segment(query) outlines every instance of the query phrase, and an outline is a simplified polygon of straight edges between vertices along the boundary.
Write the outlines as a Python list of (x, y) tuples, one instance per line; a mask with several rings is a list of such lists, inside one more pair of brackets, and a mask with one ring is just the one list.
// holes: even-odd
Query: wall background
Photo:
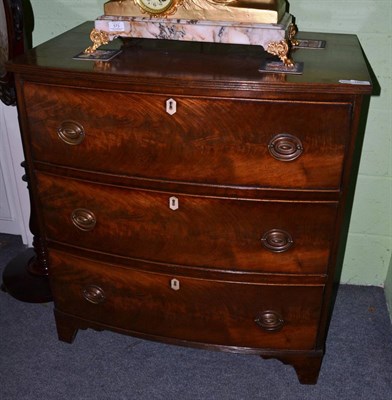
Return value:
[[(357, 34), (365, 53), (381, 88), (381, 95), (372, 96), (362, 155), (343, 269), (342, 282), (354, 284), (375, 285), (385, 285), (387, 300), (392, 311), (392, 261), (391, 257), (392, 239), (392, 83), (391, 67), (392, 63), (392, 4), (391, 0), (299, 0), (290, 0), (290, 11), (296, 18), (297, 25), (301, 31), (312, 31)], [(103, 13), (104, 0), (31, 0), (35, 18), (35, 27), (33, 35), (34, 46), (87, 20), (92, 20)]]

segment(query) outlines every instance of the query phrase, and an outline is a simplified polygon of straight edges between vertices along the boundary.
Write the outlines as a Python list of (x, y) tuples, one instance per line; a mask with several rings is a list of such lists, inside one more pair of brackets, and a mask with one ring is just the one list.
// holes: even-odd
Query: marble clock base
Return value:
[(95, 20), (95, 27), (90, 35), (93, 45), (86, 49), (86, 53), (92, 53), (100, 46), (107, 43), (117, 37), (159, 39), (219, 43), (234, 44), (255, 45), (263, 47), (267, 52), (278, 56), (286, 66), (293, 66), (289, 53), (296, 31), (290, 14), (286, 13), (279, 24), (257, 24), (196, 20), (188, 20), (169, 18), (132, 17), (102, 16)]

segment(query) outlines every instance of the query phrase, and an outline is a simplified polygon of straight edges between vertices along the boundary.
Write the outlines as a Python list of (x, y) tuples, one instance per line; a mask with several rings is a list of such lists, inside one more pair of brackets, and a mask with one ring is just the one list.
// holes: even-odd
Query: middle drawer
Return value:
[(37, 173), (38, 193), (46, 230), (46, 237), (50, 240), (116, 255), (172, 264), (222, 269), (279, 273), (308, 273), (325, 274), (331, 250), (337, 207), (336, 203), (284, 202), (206, 197), (125, 188), (92, 183), (41, 173)]

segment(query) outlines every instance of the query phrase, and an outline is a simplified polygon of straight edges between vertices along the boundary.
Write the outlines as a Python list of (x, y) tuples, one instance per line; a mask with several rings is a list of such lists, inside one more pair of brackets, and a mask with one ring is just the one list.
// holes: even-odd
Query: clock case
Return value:
[[(93, 44), (86, 49), (86, 53), (92, 54), (101, 46), (108, 43), (117, 37), (173, 40), (261, 46), (267, 53), (278, 57), (281, 61), (282, 72), (296, 71), (299, 67), (293, 61), (290, 55), (292, 47), (298, 44), (295, 38), (297, 29), (294, 23), (294, 18), (287, 10), (286, 0), (279, 0), (254, 2), (255, 6), (251, 7), (231, 7), (232, 2), (224, 0), (168, 0), (168, 4), (160, 3), (155, 0), (129, 0), (127, 1), (108, 1), (104, 7), (104, 14), (96, 19), (90, 38)], [(269, 6), (264, 10), (259, 8), (261, 3), (273, 3), (274, 7)], [(215, 9), (210, 7), (211, 3), (216, 3)], [(204, 5), (206, 13), (201, 12)], [(242, 2), (238, 0), (236, 4)]]

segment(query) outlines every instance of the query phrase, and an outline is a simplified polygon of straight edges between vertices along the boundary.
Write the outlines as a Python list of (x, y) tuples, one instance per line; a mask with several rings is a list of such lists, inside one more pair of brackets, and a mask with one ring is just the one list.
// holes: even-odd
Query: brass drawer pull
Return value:
[(77, 122), (70, 120), (66, 120), (61, 123), (57, 130), (58, 135), (61, 140), (67, 144), (72, 145), (77, 145), (81, 143), (85, 137), (84, 127)]
[(303, 152), (303, 147), (301, 141), (297, 137), (287, 133), (282, 133), (274, 136), (268, 144), (268, 148), (271, 155), (276, 159), (280, 161), (292, 161), (298, 158)]
[(96, 222), (96, 218), (93, 212), (89, 210), (81, 208), (74, 210), (71, 215), (71, 219), (74, 225), (79, 229), (83, 231), (90, 231), (95, 228)]
[(91, 303), (96, 304), (100, 304), (104, 302), (106, 298), (105, 295), (104, 291), (98, 286), (94, 285), (90, 285), (83, 289), (83, 297), (88, 301)]
[(268, 250), (278, 253), (286, 251), (291, 248), (294, 242), (290, 234), (284, 230), (278, 229), (273, 229), (266, 232), (263, 236), (261, 240), (264, 247)]
[(268, 332), (276, 332), (280, 330), (281, 330), (284, 325), (284, 321), (282, 317), (278, 312), (270, 310), (269, 310), (259, 313), (259, 315), (254, 320), (256, 324), (264, 330)]

